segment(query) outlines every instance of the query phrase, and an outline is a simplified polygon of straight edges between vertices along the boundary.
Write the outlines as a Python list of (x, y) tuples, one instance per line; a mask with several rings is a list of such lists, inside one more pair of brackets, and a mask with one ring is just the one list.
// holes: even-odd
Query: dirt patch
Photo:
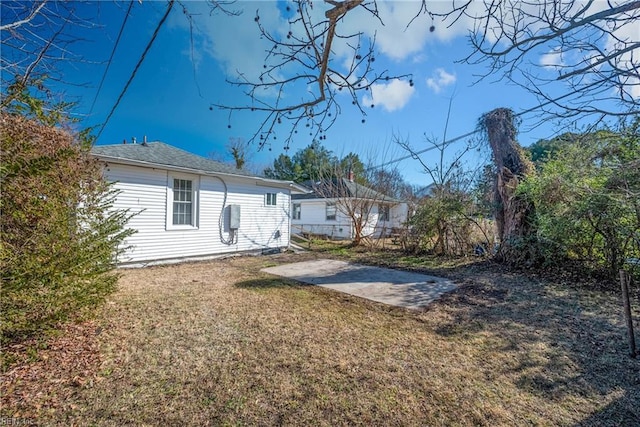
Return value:
[[(307, 425), (634, 425), (640, 423), (640, 361), (627, 358), (624, 326), (616, 295), (571, 288), (470, 263), (440, 267), (439, 275), (455, 278), (461, 286), (424, 310), (418, 312), (371, 302), (326, 289), (299, 284), (260, 273), (262, 268), (328, 256), (324, 253), (251, 257), (124, 271), (119, 290), (97, 314), (95, 328), (102, 331), (93, 337), (99, 348), (99, 362), (90, 364), (90, 380), (78, 384), (55, 411), (37, 411), (32, 395), (6, 399), (2, 414), (12, 414), (17, 407), (22, 413), (36, 414), (42, 424), (103, 425), (270, 425), (274, 424)], [(22, 373), (20, 381), (48, 385), (44, 378)], [(417, 260), (404, 259), (412, 268), (435, 269)]]

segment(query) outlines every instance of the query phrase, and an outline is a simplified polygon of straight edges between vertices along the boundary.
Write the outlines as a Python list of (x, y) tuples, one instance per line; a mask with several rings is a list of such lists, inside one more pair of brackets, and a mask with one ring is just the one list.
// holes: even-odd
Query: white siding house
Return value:
[(266, 179), (249, 174), (222, 163), (203, 158), (160, 142), (95, 146), (91, 153), (104, 164), (104, 175), (119, 191), (114, 205), (115, 209), (128, 209), (133, 216), (126, 226), (137, 231), (123, 244), (128, 248), (118, 261), (122, 264), (142, 265), (208, 257), (226, 253), (273, 250), (288, 247), (290, 239), (290, 201), (292, 192), (300, 192), (305, 190), (290, 182)]
[(335, 179), (330, 182), (326, 181), (302, 183), (309, 188), (308, 194), (298, 194), (292, 195), (291, 220), (291, 228), (293, 233), (307, 233), (327, 236), (338, 239), (351, 239), (355, 236), (353, 216), (361, 212), (367, 215), (362, 232), (362, 237), (386, 235), (392, 234), (394, 229), (401, 228), (408, 218), (408, 204), (394, 199), (351, 181), (344, 179)]

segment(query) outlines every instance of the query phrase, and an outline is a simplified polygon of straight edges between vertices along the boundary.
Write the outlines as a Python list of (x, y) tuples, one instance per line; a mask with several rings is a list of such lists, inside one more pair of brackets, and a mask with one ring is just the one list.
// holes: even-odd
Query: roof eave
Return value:
[[(358, 197), (326, 197), (318, 196), (316, 197), (312, 197), (301, 199), (296, 199), (294, 200), (313, 201), (339, 201), (348, 198), (360, 200), (365, 200), (374, 203), (382, 203), (395, 204), (393, 205), (400, 204), (408, 202), (395, 199), (391, 199), (387, 198), (388, 199), (380, 198), (381, 199)], [(309, 192), (306, 194), (310, 194), (313, 192)]]
[(292, 194), (309, 194), (313, 193), (313, 191), (305, 186), (296, 183), (292, 181), (284, 181), (290, 183), (290, 187), (292, 190)]
[(269, 186), (289, 189), (292, 193), (299, 194), (306, 194), (310, 192), (306, 187), (301, 186), (291, 181), (274, 180), (257, 176), (226, 173), (228, 172), (208, 171), (158, 163), (129, 159), (101, 154), (91, 153), (95, 158), (107, 162), (129, 165), (134, 166), (138, 166), (175, 171), (180, 172), (212, 176), (224, 176), (249, 180), (258, 181), (269, 185)]

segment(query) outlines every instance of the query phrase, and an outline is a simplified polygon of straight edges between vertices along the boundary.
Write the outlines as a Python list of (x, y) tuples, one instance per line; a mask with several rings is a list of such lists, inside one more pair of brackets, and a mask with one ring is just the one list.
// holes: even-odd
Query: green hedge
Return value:
[(116, 193), (102, 178), (101, 165), (89, 155), (89, 144), (82, 144), (68, 132), (21, 116), (2, 113), (0, 120), (2, 163), (0, 174), (2, 189), (0, 224), (1, 242), (2, 284), (0, 304), (0, 330), (3, 344), (19, 341), (54, 327), (60, 322), (98, 304), (115, 288), (117, 276), (113, 271), (115, 259), (123, 241), (131, 232), (123, 228), (130, 217), (127, 212), (112, 210), (112, 203)]

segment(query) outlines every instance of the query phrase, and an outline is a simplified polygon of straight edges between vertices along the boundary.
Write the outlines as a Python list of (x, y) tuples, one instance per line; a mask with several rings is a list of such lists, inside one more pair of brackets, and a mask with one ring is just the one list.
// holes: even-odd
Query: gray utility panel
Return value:
[(233, 204), (235, 205), (229, 205), (229, 228), (232, 229), (239, 229), (240, 227), (240, 216), (241, 210), (239, 205)]

